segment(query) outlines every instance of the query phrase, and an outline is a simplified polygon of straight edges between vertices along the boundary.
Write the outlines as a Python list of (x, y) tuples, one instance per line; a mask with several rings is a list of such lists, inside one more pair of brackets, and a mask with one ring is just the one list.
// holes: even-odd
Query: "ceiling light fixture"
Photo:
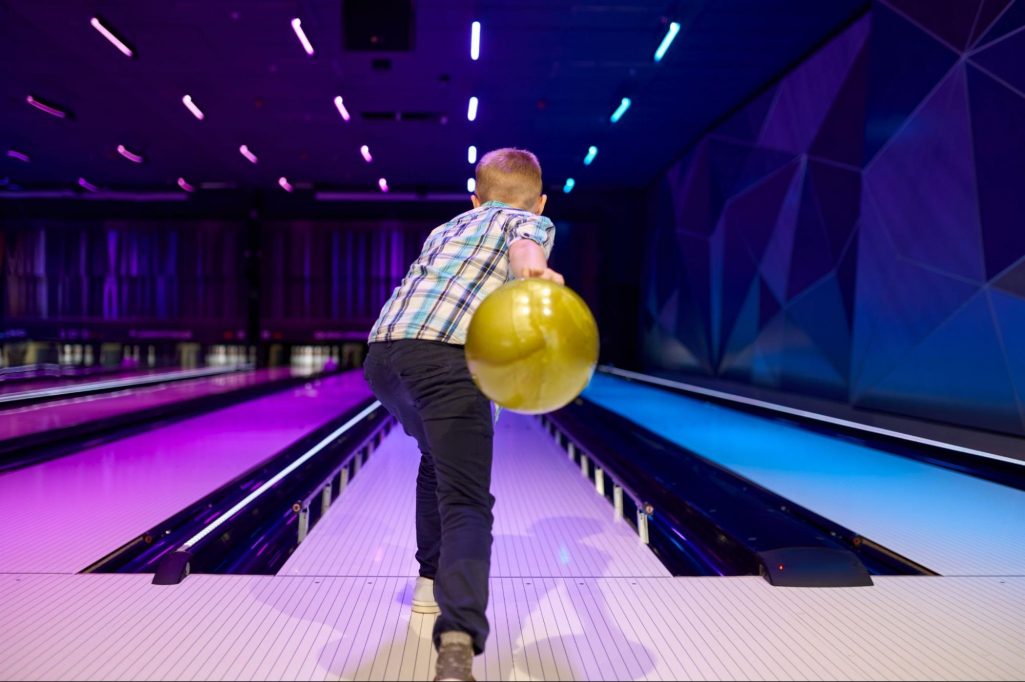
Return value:
[(477, 157), (477, 147), (471, 144), (468, 148), (467, 159), (470, 164), (476, 163)]
[(198, 120), (202, 120), (206, 117), (204, 114), (193, 101), (190, 95), (186, 94), (182, 99), (183, 103)]
[(623, 97), (620, 104), (610, 117), (610, 121), (614, 124), (618, 122), (623, 115), (629, 108), (631, 105), (631, 98)]
[(372, 162), (372, 157), (370, 153), (369, 149), (367, 145), (363, 145), (360, 149), (361, 154), (366, 162), (368, 163)]
[(91, 192), (95, 192), (98, 191), (97, 187), (86, 180), (80, 177), (78, 180), (78, 184), (83, 188)]
[(478, 98), (474, 96), (469, 99), (468, 109), (467, 116), (469, 121), (475, 121), (477, 116), (478, 104)]
[(476, 184), (475, 178), (467, 178), (467, 191), (471, 193), (475, 192)]
[(381, 191), (387, 193), (389, 189), (386, 179), (382, 177), (379, 179), (378, 184)]
[(54, 106), (42, 102), (31, 95), (26, 96), (26, 102), (32, 106), (46, 113), (62, 119), (67, 118), (68, 113)]
[(28, 163), (32, 162), (31, 161), (30, 157), (26, 154), (20, 151), (13, 149), (9, 149), (6, 154), (8, 157), (12, 158)]
[(139, 155), (132, 152), (122, 145), (118, 144), (117, 149), (118, 153), (127, 159), (135, 163), (143, 163), (143, 156)]
[(110, 42), (121, 52), (126, 56), (130, 58), (134, 56), (133, 51), (123, 42), (108, 28), (96, 17), (91, 17), (90, 24)]
[(341, 96), (337, 96), (334, 98), (334, 102), (340, 114), (344, 121), (348, 122), (350, 119), (350, 115), (343, 103), (343, 100)]
[(258, 161), (256, 155), (251, 152), (247, 146), (248, 145), (242, 144), (239, 149), (240, 153), (248, 160), (255, 165)]
[(676, 36), (680, 29), (680, 24), (677, 22), (671, 22), (662, 41), (654, 54), (654, 62), (660, 62), (663, 57)]
[(278, 184), (287, 192), (293, 192), (293, 186), (289, 182), (286, 177), (283, 176), (278, 179)]
[(314, 49), (301, 26), (301, 22), (299, 18), (295, 18), (290, 22), (304, 49), (308, 55), (312, 56), (314, 53)]
[(567, 178), (567, 179), (563, 188), (563, 192), (567, 194), (571, 192), (575, 186), (575, 180), (572, 178)]
[(479, 59), (480, 49), (480, 41), (481, 25), (479, 21), (474, 21), (471, 25), (471, 42), (470, 51), (471, 59), (475, 61)]
[(584, 165), (589, 165), (592, 163), (598, 152), (598, 148), (592, 145), (589, 148), (586, 156), (583, 161)]
[(194, 192), (195, 188), (190, 184), (182, 177), (179, 177), (177, 181), (178, 186), (185, 192)]

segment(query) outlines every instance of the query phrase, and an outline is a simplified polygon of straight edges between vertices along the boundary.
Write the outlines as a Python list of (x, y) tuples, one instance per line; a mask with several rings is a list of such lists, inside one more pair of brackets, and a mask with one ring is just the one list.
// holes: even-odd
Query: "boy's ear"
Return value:
[(535, 206), (535, 210), (533, 212), (538, 215), (542, 214), (546, 204), (547, 200), (547, 194), (541, 194)]
[(480, 207), (481, 206), (481, 202), (478, 196), (475, 193), (471, 195), (471, 202), (473, 206), (475, 209)]

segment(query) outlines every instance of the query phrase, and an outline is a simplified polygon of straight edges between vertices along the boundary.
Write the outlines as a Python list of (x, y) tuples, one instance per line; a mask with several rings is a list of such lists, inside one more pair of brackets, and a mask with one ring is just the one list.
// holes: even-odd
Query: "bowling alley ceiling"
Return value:
[[(409, 50), (360, 49), (352, 18), (346, 39), (345, 3), (372, 5), (371, 0), (165, 0), (0, 0), (0, 192), (62, 189), (152, 191), (196, 191), (237, 188), (378, 192), (381, 177), (391, 190), (463, 192), (472, 173), (467, 147), (521, 146), (534, 150), (541, 158), (549, 191), (558, 191), (571, 176), (579, 190), (645, 186), (711, 124), (863, 11), (868, 0), (618, 0), (413, 0)], [(672, 22), (680, 23), (680, 31), (660, 63), (652, 58)], [(470, 59), (471, 22), (481, 21), (480, 57)], [(314, 52), (309, 56), (292, 24), (296, 17)], [(615, 124), (609, 118), (626, 96), (631, 105)], [(479, 99), (476, 121), (467, 120), (470, 97)], [(599, 151), (589, 166), (582, 163), (591, 145)], [(200, 120), (182, 100), (186, 95), (204, 118)], [(340, 96), (349, 120), (344, 120), (335, 98)]]

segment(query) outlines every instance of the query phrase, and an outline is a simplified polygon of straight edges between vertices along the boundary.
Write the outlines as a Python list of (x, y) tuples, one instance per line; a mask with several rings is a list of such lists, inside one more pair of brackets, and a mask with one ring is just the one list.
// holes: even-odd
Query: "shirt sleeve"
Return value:
[(505, 225), (505, 234), (507, 246), (522, 239), (530, 239), (544, 248), (546, 258), (550, 257), (555, 235), (555, 227), (551, 220), (546, 217), (533, 214), (511, 215)]

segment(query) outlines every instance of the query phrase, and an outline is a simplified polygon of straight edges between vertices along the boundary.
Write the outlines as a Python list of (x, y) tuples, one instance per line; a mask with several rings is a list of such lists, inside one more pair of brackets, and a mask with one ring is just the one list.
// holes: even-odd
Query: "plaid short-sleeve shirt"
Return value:
[(369, 342), (408, 339), (432, 340), (464, 345), (472, 314), (485, 297), (512, 277), (509, 267), (508, 246), (519, 239), (529, 239), (543, 246), (546, 256), (550, 255), (556, 229), (550, 219), (491, 200), (472, 210), (464, 213), (433, 230), (425, 242), (421, 252), (384, 306), (369, 336)]

